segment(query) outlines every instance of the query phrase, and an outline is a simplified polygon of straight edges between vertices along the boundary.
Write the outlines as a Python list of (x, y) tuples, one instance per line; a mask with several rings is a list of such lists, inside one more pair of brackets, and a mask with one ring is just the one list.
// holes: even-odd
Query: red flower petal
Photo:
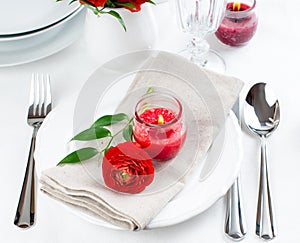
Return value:
[(107, 1), (108, 0), (85, 0), (87, 1), (83, 0), (80, 0), (80, 3), (83, 4), (87, 4), (91, 5), (95, 7), (101, 7), (99, 6), (103, 7)]
[(130, 142), (125, 142), (109, 149), (105, 155), (103, 159), (102, 167), (102, 171), (105, 184), (110, 188), (117, 191), (121, 192), (132, 193), (137, 193), (142, 191), (153, 181), (154, 175), (154, 170), (151, 159), (147, 153), (139, 147), (136, 143)]

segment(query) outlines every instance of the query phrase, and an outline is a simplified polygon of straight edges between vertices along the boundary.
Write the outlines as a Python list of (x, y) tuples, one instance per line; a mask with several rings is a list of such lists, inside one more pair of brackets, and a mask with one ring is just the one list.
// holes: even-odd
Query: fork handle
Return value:
[(256, 234), (261, 238), (266, 240), (270, 240), (276, 237), (277, 230), (276, 228), (274, 215), (272, 206), (270, 186), (269, 181), (268, 174), (267, 155), (266, 140), (265, 136), (261, 136), (261, 155), (260, 174), (259, 189), (257, 209), (256, 224)]
[(36, 141), (36, 136), (38, 127), (34, 127), (30, 148), (28, 160), (24, 179), (22, 189), (20, 196), (16, 214), (15, 216), (14, 223), (17, 226), (21, 228), (26, 228), (30, 227), (34, 224), (35, 220), (36, 195), (36, 183), (35, 166), (34, 153)]
[(227, 204), (225, 222), (225, 234), (231, 239), (237, 241), (244, 239), (246, 232), (245, 218), (241, 201), (241, 192), (239, 180), (239, 176), (233, 184), (229, 190), (227, 194)]

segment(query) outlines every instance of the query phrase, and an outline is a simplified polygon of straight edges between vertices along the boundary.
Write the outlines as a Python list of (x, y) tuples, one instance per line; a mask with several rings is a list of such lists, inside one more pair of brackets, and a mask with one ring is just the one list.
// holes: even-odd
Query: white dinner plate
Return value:
[[(158, 56), (168, 56), (174, 62), (178, 61), (182, 62), (182, 57), (170, 53), (155, 51), (140, 51), (126, 54), (118, 57), (104, 64), (95, 71), (80, 90), (79, 94), (67, 99), (50, 113), (42, 125), (38, 134), (35, 156), (37, 163), (38, 175), (45, 169), (55, 166), (68, 153), (74, 150), (74, 143), (67, 144), (76, 133), (83, 130), (99, 117), (105, 114), (113, 114), (117, 109), (128, 112), (123, 104), (135, 103), (135, 92), (129, 93), (131, 98), (123, 102), (133, 78), (144, 77), (148, 71), (152, 75), (157, 72), (161, 75), (170, 75), (177, 78), (172, 82), (186, 82), (179, 85), (189, 84), (191, 87), (183, 86), (189, 89), (201, 90), (201, 83), (206, 85), (205, 96), (212, 81), (206, 78), (198, 76), (194, 79), (188, 79), (184, 73), (181, 77), (176, 75), (177, 69), (173, 69), (168, 66), (164, 67), (160, 65), (154, 69), (147, 67), (147, 63), (151, 63)], [(211, 147), (204, 161), (197, 163), (183, 190), (153, 219), (147, 227), (149, 229), (172, 225), (188, 219), (204, 211), (218, 199), (224, 195), (238, 175), (242, 150), (241, 145), (241, 132), (235, 116), (231, 113), (220, 132)], [(67, 206), (72, 212), (95, 224), (111, 228), (118, 228), (97, 218), (89, 216), (75, 208)], [(209, 110), (213, 124), (213, 110)], [(198, 133), (190, 133), (187, 138), (186, 144), (189, 136), (193, 136)], [(214, 98), (214, 105), (218, 101)], [(196, 152), (198, 148), (191, 150)], [(203, 96), (204, 100), (209, 97)], [(142, 92), (138, 88), (137, 92)], [(132, 107), (132, 104), (127, 107)]]
[[(237, 176), (240, 168), (241, 153), (241, 131), (238, 125), (235, 115), (231, 112), (220, 135), (215, 139), (214, 144), (224, 142), (222, 154), (216, 159), (215, 153), (217, 149), (213, 145), (208, 153), (206, 160), (197, 167), (182, 191), (171, 201), (166, 206), (150, 223), (146, 229), (153, 229), (173, 225), (184, 221), (203, 212), (221, 197), (225, 194)], [(46, 118), (39, 131), (37, 138), (35, 156), (38, 175), (45, 169), (55, 166), (70, 150), (68, 143), (73, 134), (72, 126), (74, 109), (77, 99), (77, 95), (73, 95), (65, 100), (62, 104), (58, 105)], [(75, 208), (63, 205), (74, 214), (94, 224), (108, 228), (121, 229), (97, 218), (90, 216)], [(200, 174), (205, 163), (212, 163), (213, 170), (204, 175), (205, 180), (200, 180)], [(222, 140), (224, 135), (225, 141)]]
[(66, 18), (58, 23), (48, 28), (29, 34), (16, 37), (0, 38), (0, 67), (12, 66), (15, 65), (22, 64), (37, 60), (53, 54), (65, 48), (74, 42), (79, 37), (83, 30), (85, 18), (86, 9), (82, 7), (77, 9)]
[(55, 0), (36, 0), (18, 1), (14, 1), (0, 0), (0, 37), (13, 35), (24, 34), (28, 32), (37, 31), (40, 29), (46, 28), (65, 18), (77, 9), (79, 8), (80, 4), (76, 2), (72, 4), (69, 4), (70, 0), (64, 0), (60, 2), (56, 2)]

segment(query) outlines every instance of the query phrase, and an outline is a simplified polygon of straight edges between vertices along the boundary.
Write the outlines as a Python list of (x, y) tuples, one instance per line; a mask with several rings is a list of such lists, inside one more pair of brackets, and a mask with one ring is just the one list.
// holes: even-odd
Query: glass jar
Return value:
[(148, 94), (142, 97), (135, 107), (135, 119), (133, 129), (133, 135), (136, 142), (140, 144), (150, 156), (153, 159), (157, 161), (166, 161), (172, 159), (177, 155), (185, 141), (187, 130), (186, 124), (184, 120), (183, 108), (181, 102), (171, 94), (154, 92), (155, 93)]
[(243, 0), (243, 2), (231, 1), (228, 2), (226, 8), (225, 15), (218, 29), (215, 34), (218, 39), (223, 43), (227, 45), (234, 46), (239, 46), (247, 44), (252, 38), (256, 32), (258, 21), (256, 10), (256, 0)]

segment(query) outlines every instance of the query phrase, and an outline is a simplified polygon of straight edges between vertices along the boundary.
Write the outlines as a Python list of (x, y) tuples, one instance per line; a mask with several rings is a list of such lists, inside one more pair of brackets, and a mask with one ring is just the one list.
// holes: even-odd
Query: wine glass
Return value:
[(205, 39), (208, 34), (216, 32), (223, 18), (225, 12), (226, 6), (226, 0), (175, 0), (177, 12), (178, 12), (177, 16), (179, 21), (180, 26), (183, 31), (190, 34), (191, 36), (190, 42), (188, 44), (187, 49), (181, 52), (182, 55), (188, 58), (193, 62), (199, 65), (217, 72), (225, 72), (225, 62), (221, 56), (215, 51), (210, 49), (208, 42)]

